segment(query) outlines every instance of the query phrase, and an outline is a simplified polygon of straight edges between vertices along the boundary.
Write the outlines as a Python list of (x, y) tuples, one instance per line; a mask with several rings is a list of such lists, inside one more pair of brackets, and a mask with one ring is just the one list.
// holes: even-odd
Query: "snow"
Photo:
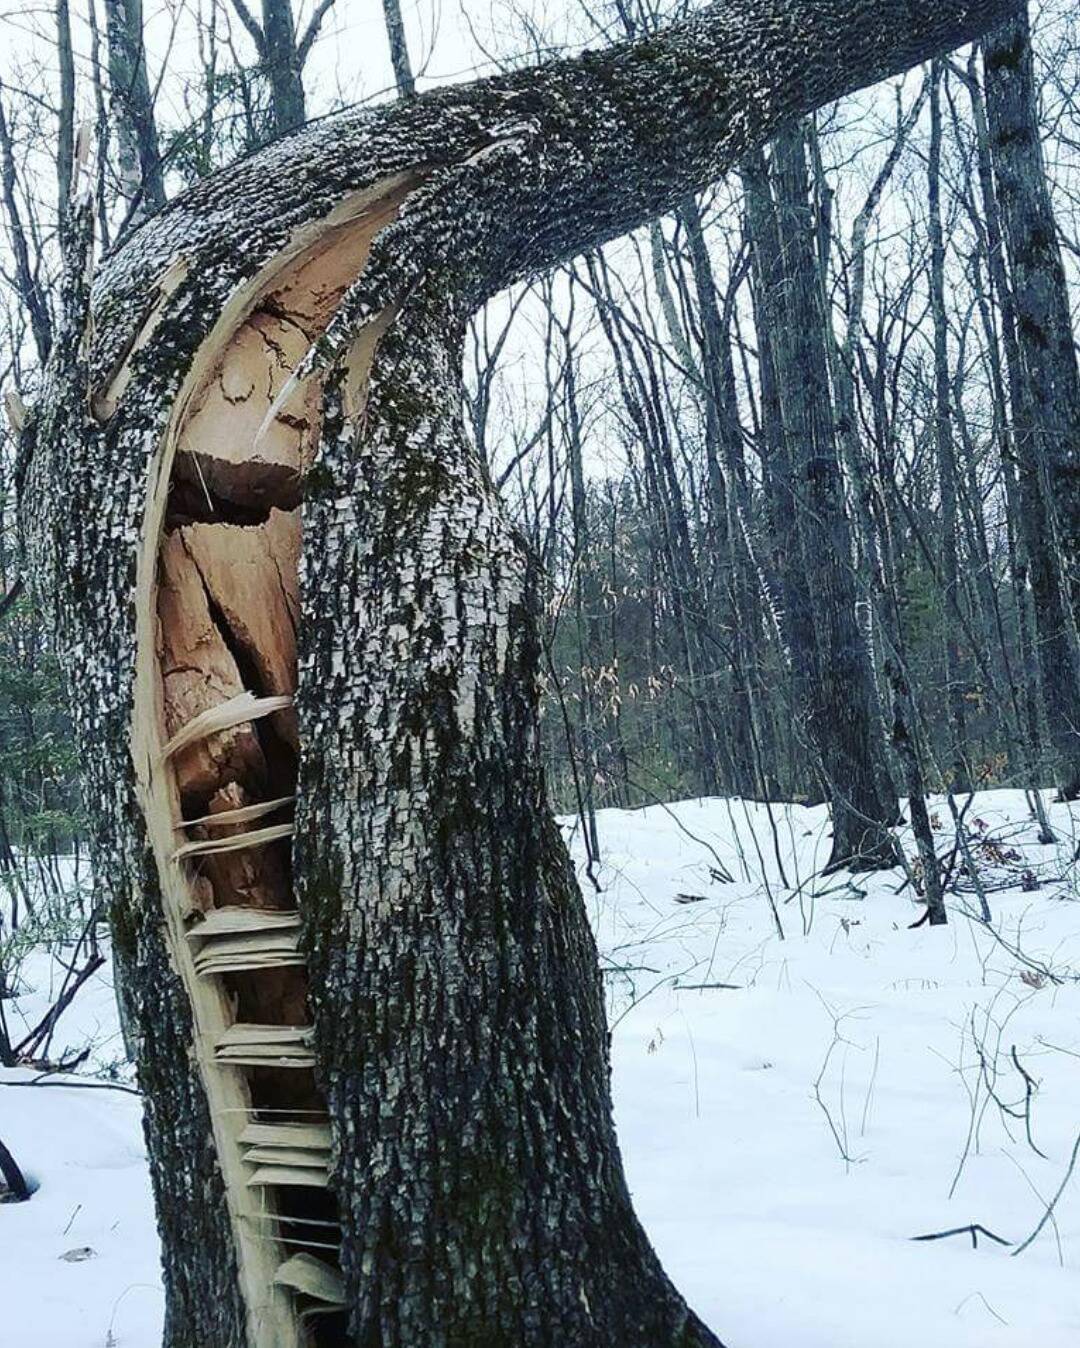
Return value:
[[(1066, 1185), (1052, 1220), (1022, 1254), (980, 1236), (915, 1242), (910, 1237), (976, 1223), (1015, 1245), (1030, 1236), (1064, 1177), (1080, 1123), (1080, 914), (1075, 858), (1080, 810), (1050, 806), (1058, 845), (1040, 846), (1020, 792), (980, 793), (966, 813), (993, 917), (993, 931), (971, 918), (979, 903), (967, 879), (950, 899), (950, 926), (909, 928), (921, 913), (900, 871), (867, 877), (819, 876), (829, 849), (823, 809), (771, 807), (786, 883), (781, 882), (767, 807), (740, 801), (707, 800), (600, 814), (599, 893), (583, 874), (586, 901), (598, 935), (613, 1028), (614, 1090), (620, 1138), (636, 1206), (674, 1281), (731, 1348), (1072, 1348), (1080, 1339), (1080, 1172)], [(27, 1348), (151, 1348), (159, 1342), (162, 1299), (137, 1097), (114, 1089), (4, 1086), (34, 1074), (0, 1071), (0, 1136), (41, 1187), (28, 1204), (0, 1206), (0, 1344)], [(117, 1034), (106, 970), (79, 993), (52, 1048), (98, 1044), (89, 1064), (116, 1073)], [(23, 972), (32, 992), (7, 1007), (32, 1019), (57, 968), (43, 952)], [(954, 832), (946, 803), (935, 801), (939, 850), (949, 849)], [(1034, 1078), (1030, 1145), (1024, 1132), (1024, 1080), (1012, 1060)], [(68, 1263), (59, 1256), (85, 1246), (94, 1254)], [(579, 862), (581, 832), (565, 821)], [(776, 931), (769, 890), (785, 934)]]

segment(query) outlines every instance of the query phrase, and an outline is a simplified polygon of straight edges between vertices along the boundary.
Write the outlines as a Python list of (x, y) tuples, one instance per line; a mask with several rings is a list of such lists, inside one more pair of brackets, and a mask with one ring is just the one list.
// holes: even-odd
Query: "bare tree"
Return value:
[(280, 136), (302, 125), (305, 119), (305, 95), (302, 76), (305, 63), (323, 22), (336, 0), (319, 0), (302, 34), (297, 35), (291, 0), (262, 0), (261, 23), (243, 0), (232, 0), (233, 7), (256, 47), (262, 70), (270, 86), (271, 96), (272, 136)]
[(941, 205), (942, 112), (941, 103), (942, 63), (934, 62), (931, 72), (930, 107), (930, 138), (927, 179), (931, 265), (930, 270), (931, 311), (933, 327), (934, 402), (934, 428), (941, 507), (941, 569), (945, 606), (945, 675), (951, 749), (952, 788), (965, 793), (972, 789), (968, 754), (964, 695), (958, 637), (957, 607), (961, 601), (959, 565), (958, 473), (953, 435), (952, 391), (948, 354), (948, 325), (945, 303), (945, 247)]

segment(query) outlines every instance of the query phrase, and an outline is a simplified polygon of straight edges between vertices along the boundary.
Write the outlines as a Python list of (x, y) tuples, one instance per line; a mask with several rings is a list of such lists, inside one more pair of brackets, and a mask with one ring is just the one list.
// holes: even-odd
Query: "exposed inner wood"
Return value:
[(256, 820), (281, 811), (294, 803), (295, 797), (291, 795), (235, 809), (225, 809), (193, 819), (181, 820), (181, 826), (186, 829), (202, 826), (217, 828)]
[[(294, 710), (302, 481), (318, 446), (321, 392), (318, 382), (287, 390), (291, 372), (330, 319), (344, 291), (362, 270), (371, 239), (394, 215), (417, 179), (403, 176), (339, 208), (319, 231), (309, 231), (233, 302), (196, 358), (152, 478), (140, 579), (140, 634), (133, 747), (164, 894), (170, 946), (191, 998), (196, 1026), (196, 1057), (203, 1074), (235, 1227), (253, 1348), (330, 1348), (345, 1342), (336, 1254), (336, 1210), (328, 1185), (329, 1135), (314, 1075), (306, 978), (292, 888), (289, 808), (293, 804), (299, 746)], [(358, 411), (380, 322), (350, 352), (348, 403)], [(100, 416), (110, 415), (127, 384), (123, 363), (94, 406)], [(147, 343), (159, 314), (154, 308), (131, 351)]]
[[(218, 855), (239, 850), (247, 850), (265, 845), (292, 835), (294, 827), (290, 822), (220, 837), (205, 838), (183, 844), (172, 854), (175, 861), (196, 856)], [(226, 813), (243, 813), (243, 811), (230, 811)]]
[(301, 1253), (289, 1259), (278, 1271), (275, 1278), (279, 1284), (291, 1287), (318, 1300), (340, 1305), (344, 1304), (344, 1291), (340, 1274), (308, 1255)]

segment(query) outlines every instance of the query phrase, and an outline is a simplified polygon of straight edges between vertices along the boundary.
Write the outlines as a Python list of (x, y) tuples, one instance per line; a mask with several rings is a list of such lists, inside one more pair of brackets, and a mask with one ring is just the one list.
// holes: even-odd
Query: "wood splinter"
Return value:
[(175, 862), (191, 857), (224, 853), (263, 846), (280, 839), (287, 838), (294, 833), (294, 824), (290, 822), (254, 830), (221, 838), (191, 841), (176, 849), (172, 858)]
[(250, 822), (275, 812), (295, 803), (296, 795), (287, 795), (279, 798), (242, 807), (205, 815), (192, 819), (179, 821), (178, 827), (184, 829), (200, 826), (209, 827), (220, 827)]
[(249, 691), (245, 691), (197, 715), (163, 746), (160, 757), (164, 761), (195, 742), (236, 726), (268, 716), (292, 706), (293, 700), (289, 695), (259, 697)]

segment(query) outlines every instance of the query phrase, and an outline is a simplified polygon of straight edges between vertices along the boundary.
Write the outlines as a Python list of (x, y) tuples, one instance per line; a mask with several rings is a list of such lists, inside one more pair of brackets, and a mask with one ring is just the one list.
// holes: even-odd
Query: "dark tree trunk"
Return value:
[(769, 563), (762, 580), (781, 643), (788, 672), (792, 721), (804, 745), (811, 749), (808, 775), (805, 768), (794, 779), (799, 789), (806, 790), (809, 780), (820, 793), (819, 751), (809, 729), (811, 700), (818, 675), (818, 657), (809, 572), (803, 561), (797, 513), (794, 470), (782, 412), (782, 368), (781, 335), (787, 324), (784, 302), (785, 264), (765, 154), (759, 150), (743, 159), (739, 168), (745, 195), (746, 228), (753, 256), (753, 300), (761, 405), (760, 444), (771, 547)]
[[(1041, 795), (1043, 769), (1040, 673), (1034, 634), (1035, 624), (1029, 578), (1025, 520), (1036, 522), (1041, 515), (1041, 498), (1036, 481), (1028, 480), (1036, 488), (1033, 498), (1021, 492), (1017, 469), (1013, 424), (1006, 389), (1019, 389), (1022, 382), (1015, 318), (1006, 267), (984, 98), (975, 70), (975, 55), (972, 51), (964, 78), (972, 109), (982, 212), (982, 227), (990, 294), (979, 292), (979, 308), (986, 342), (1007, 512), (1007, 547), (1017, 635), (1019, 670), (1016, 674), (1003, 631), (998, 635), (1016, 707), (1017, 734), (1027, 787), (1034, 802), (1042, 843), (1054, 841)], [(1045, 565), (1050, 559), (1044, 548), (1041, 585), (1060, 601), (1060, 577)], [(1035, 548), (1041, 545), (1036, 527)]]
[(1039, 137), (1035, 80), (1026, 12), (1022, 12), (984, 43), (986, 106), (996, 193), (1009, 268), (1011, 320), (1015, 323), (1016, 361), (1010, 363), (1011, 398), (1023, 528), (1037, 627), (1037, 645), (1047, 719), (1057, 761), (1059, 787), (1065, 799), (1080, 796), (1080, 663), (1076, 622), (1080, 593), (1075, 561), (1080, 554), (1080, 385), (1067, 287)]
[(925, 785), (914, 724), (915, 712), (906, 676), (894, 660), (886, 663), (886, 673), (892, 689), (893, 701), (892, 741), (902, 770), (909, 811), (921, 869), (923, 890), (930, 925), (942, 925), (947, 923), (940, 871), (926, 799)]
[(719, 610), (723, 624), (732, 634), (728, 642), (734, 710), (728, 730), (732, 778), (729, 788), (741, 796), (755, 795), (758, 786), (753, 749), (754, 702), (749, 678), (754, 635), (760, 631), (758, 598), (750, 552), (751, 508), (727, 318), (721, 310), (698, 204), (695, 198), (683, 204), (677, 214), (686, 232), (699, 317), (703, 392), (706, 414), (706, 450), (709, 469), (709, 492), (710, 610)]
[(469, 312), (500, 287), (623, 232), (676, 203), (812, 106), (974, 36), (1006, 11), (1004, 3), (729, 0), (659, 38), (318, 123), (203, 183), (132, 234), (85, 293), (90, 204), (83, 198), (65, 233), (65, 280), (46, 389), (25, 431), (19, 483), (33, 576), (52, 616), (81, 754), (99, 897), (107, 903), (146, 1109), (147, 1143), (164, 1247), (167, 1348), (416, 1348), (716, 1345), (665, 1278), (631, 1209), (611, 1124), (606, 1033), (592, 941), (564, 848), (543, 801), (536, 699), (537, 637), (529, 563), (461, 426), (461, 334)]
[(291, 0), (262, 0), (262, 62), (271, 90), (271, 102), (274, 136), (280, 136), (302, 125), (305, 119), (305, 97), (302, 76), (302, 61), (297, 44)]
[(415, 93), (415, 82), (411, 66), (400, 4), (400, 0), (383, 0), (384, 17), (396, 87), (400, 97), (412, 97)]
[(817, 755), (830, 801), (834, 840), (827, 868), (871, 869), (895, 864), (895, 847), (887, 830), (896, 819), (896, 801), (881, 785), (887, 779), (874, 684), (864, 633), (857, 620), (852, 543), (837, 445), (829, 373), (827, 322), (821, 304), (803, 131), (795, 128), (775, 140), (772, 173), (775, 223), (767, 218), (768, 203), (763, 203), (758, 224), (767, 236), (757, 248), (772, 259), (761, 263), (759, 285), (769, 285), (772, 297), (762, 308), (774, 364), (782, 427), (783, 496), (774, 504), (774, 519), (784, 523), (778, 549), (782, 561), (793, 659), (809, 662), (799, 679), (809, 736)]
[(43, 365), (47, 359), (52, 341), (52, 323), (47, 297), (31, 257), (31, 251), (18, 200), (18, 185), (13, 143), (0, 90), (0, 189), (2, 193), (8, 235), (14, 263), (14, 286), (28, 316), (38, 358)]

